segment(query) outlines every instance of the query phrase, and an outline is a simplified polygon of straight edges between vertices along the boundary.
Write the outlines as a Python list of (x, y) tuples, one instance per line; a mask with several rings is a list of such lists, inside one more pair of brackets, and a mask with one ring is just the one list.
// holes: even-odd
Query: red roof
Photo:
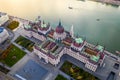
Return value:
[(39, 29), (42, 31), (46, 31), (50, 28), (48, 27), (44, 28), (40, 27)]
[(58, 26), (57, 26), (55, 31), (58, 33), (63, 33), (64, 31), (64, 29), (62, 25), (61, 26), (61, 22), (60, 21)]
[(74, 46), (79, 47), (82, 45), (80, 44), (79, 44), (74, 41), (73, 44)]

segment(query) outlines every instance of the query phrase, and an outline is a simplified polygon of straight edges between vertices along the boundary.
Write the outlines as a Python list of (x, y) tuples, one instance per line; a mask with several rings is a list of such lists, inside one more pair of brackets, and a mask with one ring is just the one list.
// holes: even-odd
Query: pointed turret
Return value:
[(74, 34), (73, 25), (71, 27), (70, 34), (72, 38), (74, 38)]
[(43, 34), (47, 34), (47, 32), (49, 32), (51, 30), (50, 23), (46, 24), (44, 20), (43, 19), (43, 23), (42, 21), (41, 24), (39, 28), (39, 33)]
[(57, 26), (62, 27), (61, 25), (61, 21), (59, 19), (59, 25)]
[(61, 21), (59, 21), (59, 23), (57, 27), (56, 28), (56, 33), (60, 33), (60, 34), (64, 32), (64, 29), (62, 25), (61, 26)]
[(43, 24), (45, 24), (45, 21), (43, 19)]
[(48, 21), (47, 27), (50, 27), (50, 23)]
[(36, 21), (41, 21), (40, 17), (41, 18), (42, 17), (38, 16), (35, 20)]

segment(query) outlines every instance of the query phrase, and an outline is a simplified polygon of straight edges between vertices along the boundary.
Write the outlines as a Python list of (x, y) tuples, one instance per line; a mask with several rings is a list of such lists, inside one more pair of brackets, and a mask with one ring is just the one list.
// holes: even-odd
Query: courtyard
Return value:
[(73, 64), (67, 61), (66, 60), (62, 66), (61, 66), (60, 70), (67, 74), (76, 80), (100, 80), (98, 78), (87, 72)]
[(22, 36), (19, 36), (15, 41), (15, 42), (24, 48), (25, 48), (30, 51), (32, 52), (33, 51), (33, 47), (35, 43), (34, 43), (31, 41)]
[(57, 74), (57, 78), (56, 76), (55, 80), (67, 80), (67, 78), (66, 78), (59, 74), (58, 76)]

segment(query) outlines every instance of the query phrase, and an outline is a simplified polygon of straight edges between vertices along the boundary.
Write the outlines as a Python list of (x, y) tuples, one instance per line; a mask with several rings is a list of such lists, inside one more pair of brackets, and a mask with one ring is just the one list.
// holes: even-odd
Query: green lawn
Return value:
[(54, 79), (57, 80), (68, 80), (66, 78), (61, 75), (59, 75)]
[(25, 48), (30, 51), (34, 51), (33, 50), (34, 43), (31, 41), (21, 36), (19, 36), (15, 41), (15, 42)]
[(13, 21), (9, 23), (7, 27), (12, 30), (18, 27), (19, 26), (19, 22), (17, 21)]
[(76, 80), (99, 80), (99, 79), (87, 72), (82, 69), (81, 69), (73, 64), (67, 61), (65, 62), (64, 63), (60, 69), (60, 70), (74, 78)]
[(20, 60), (26, 53), (22, 51), (22, 50), (15, 46), (16, 45), (11, 44), (9, 48), (4, 51), (3, 54), (4, 55), (1, 59), (0, 61), (5, 64), (9, 66), (10, 68), (12, 66)]

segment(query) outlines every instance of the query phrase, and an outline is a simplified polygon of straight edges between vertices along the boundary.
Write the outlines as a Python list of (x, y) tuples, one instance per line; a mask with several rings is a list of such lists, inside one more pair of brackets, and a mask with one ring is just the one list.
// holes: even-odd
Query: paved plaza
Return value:
[(29, 60), (21, 69), (17, 70), (14, 76), (18, 79), (16, 80), (21, 80), (22, 78), (28, 80), (40, 80), (44, 77), (45, 73), (46, 75), (48, 71), (39, 65), (35, 62), (31, 60)]

